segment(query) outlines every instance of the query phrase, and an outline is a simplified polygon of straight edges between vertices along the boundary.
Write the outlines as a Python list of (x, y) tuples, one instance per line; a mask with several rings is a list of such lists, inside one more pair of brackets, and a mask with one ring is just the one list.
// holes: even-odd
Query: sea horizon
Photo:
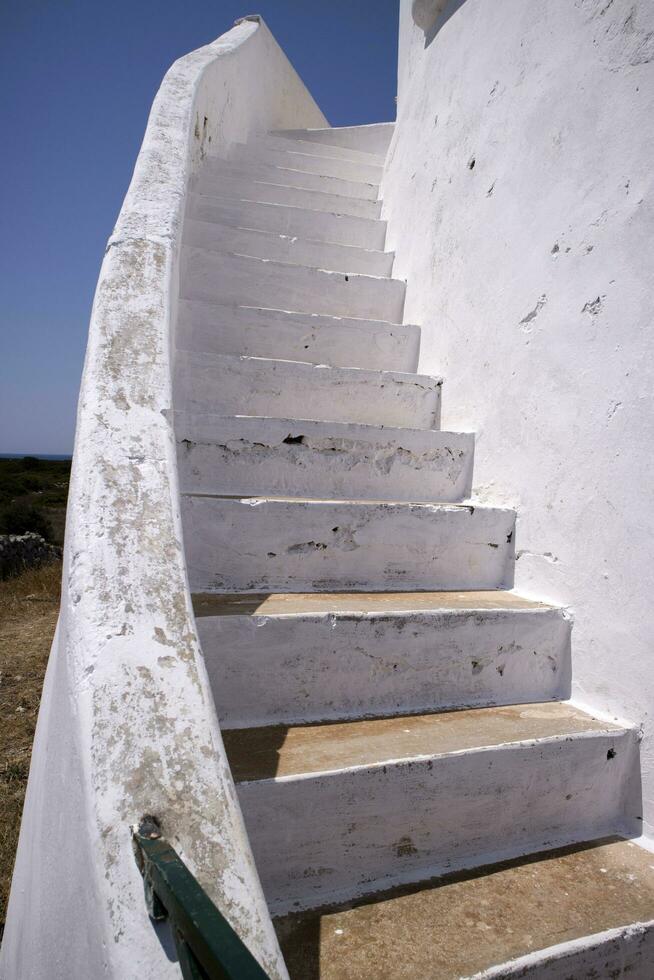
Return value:
[(0, 453), (0, 459), (18, 459), (30, 457), (42, 460), (47, 460), (60, 461), (72, 459), (72, 454), (54, 454), (32, 453)]

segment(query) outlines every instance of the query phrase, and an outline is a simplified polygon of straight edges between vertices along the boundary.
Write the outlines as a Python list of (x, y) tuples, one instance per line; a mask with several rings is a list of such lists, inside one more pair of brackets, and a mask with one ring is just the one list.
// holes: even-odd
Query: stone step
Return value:
[(638, 762), (636, 732), (586, 714), (567, 703), (530, 704), (307, 726), (282, 726), (221, 731), (265, 895), (273, 913), (349, 900), (380, 889), (555, 847), (618, 833), (633, 834), (636, 812), (630, 793)]
[(563, 610), (504, 592), (225, 595), (197, 594), (193, 597), (196, 622), (221, 726), (229, 729), (411, 714), (456, 708), (514, 704), (567, 698), (570, 692), (570, 620)]
[(259, 147), (268, 147), (276, 149), (291, 149), (295, 152), (324, 158), (339, 159), (371, 165), (383, 168), (385, 155), (362, 150), (349, 146), (344, 146), (333, 143), (322, 142), (313, 138), (309, 139), (304, 139), (297, 135), (278, 135), (274, 132), (254, 138), (247, 146), (252, 149)]
[(374, 319), (400, 324), (403, 316), (405, 283), (394, 279), (330, 271), (250, 256), (219, 252), (204, 248), (183, 246), (181, 254), (181, 295), (187, 298), (222, 303), (244, 304), (302, 312)]
[(284, 360), (220, 355), (190, 351), (178, 351), (175, 364), (176, 406), (178, 410), (227, 415), (251, 415), (282, 418), (304, 418), (430, 429), (437, 428), (440, 415), (441, 379), (427, 376), (336, 367)]
[(289, 130), (272, 130), (270, 135), (328, 144), (334, 146), (349, 147), (367, 152), (376, 154), (379, 159), (384, 160), (394, 129), (394, 122), (376, 123), (352, 126)]
[(217, 251), (236, 253), (309, 267), (351, 274), (360, 274), (378, 277), (390, 277), (395, 254), (382, 251), (308, 240), (292, 236), (263, 231), (239, 228), (227, 224), (189, 219), (184, 224), (183, 244)]
[(386, 225), (383, 221), (347, 215), (317, 211), (285, 205), (265, 203), (254, 200), (200, 195), (190, 192), (187, 199), (186, 217), (197, 220), (218, 222), (239, 227), (288, 235), (310, 240), (329, 242), (375, 250), (383, 250), (386, 233)]
[(229, 197), (304, 208), (316, 211), (357, 216), (376, 220), (380, 217), (381, 201), (339, 195), (319, 190), (314, 190), (274, 183), (257, 177), (245, 176), (231, 176), (224, 174), (218, 179), (209, 180), (201, 176), (194, 187), (194, 192), (206, 196)]
[(373, 201), (379, 198), (379, 183), (350, 180), (318, 174), (270, 164), (241, 161), (237, 164), (233, 161), (210, 158), (205, 162), (199, 175), (201, 179), (217, 183), (223, 175), (242, 176), (264, 179), (272, 183), (318, 191)]
[(414, 325), (398, 325), (358, 318), (336, 317), (246, 306), (213, 304), (181, 298), (178, 302), (176, 337), (177, 347), (188, 350), (290, 360), (300, 360), (316, 364), (377, 370), (394, 370), (402, 372), (415, 372), (417, 368), (421, 328)]
[(514, 562), (514, 512), (505, 509), (449, 504), (414, 504), (371, 501), (334, 501), (273, 498), (229, 498), (182, 495), (182, 509), (189, 578), (192, 591), (249, 592), (477, 590), (511, 588)]
[(432, 430), (397, 429), (349, 423), (254, 417), (229, 417), (207, 414), (176, 413), (175, 425), (178, 448), (178, 471), (182, 492), (245, 496), (319, 497), (325, 499), (343, 499), (348, 497), (402, 501), (455, 502), (469, 496), (472, 475), (473, 435), (469, 433), (449, 433)]
[(437, 978), (441, 980), (563, 980), (605, 980), (622, 977), (632, 980), (651, 980), (654, 960), (654, 874), (652, 854), (632, 842), (614, 838), (539, 853), (457, 875), (452, 875), (380, 894), (370, 899), (340, 908), (287, 916), (274, 922), (291, 980), (319, 977), (323, 980)]
[(295, 170), (362, 182), (379, 184), (383, 175), (383, 169), (381, 165), (330, 156), (320, 156), (302, 151), (292, 145), (291, 140), (274, 147), (272, 145), (234, 144), (230, 150), (229, 162), (241, 162), (279, 166)]

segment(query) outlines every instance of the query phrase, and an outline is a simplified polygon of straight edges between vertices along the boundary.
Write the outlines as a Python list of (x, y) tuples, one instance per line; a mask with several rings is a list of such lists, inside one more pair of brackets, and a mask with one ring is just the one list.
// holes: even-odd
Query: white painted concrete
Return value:
[(382, 186), (389, 247), (396, 251), (395, 276), (409, 280), (404, 317), (423, 325), (421, 370), (441, 370), (449, 383), (443, 423), (447, 428), (477, 429), (476, 495), (516, 506), (520, 516), (516, 579), (520, 590), (572, 606), (575, 615), (574, 694), (579, 701), (643, 726), (643, 805), (646, 831), (654, 826), (654, 686), (651, 596), (654, 591), (652, 488), (654, 481), (652, 454), (643, 449), (654, 441), (651, 243), (654, 238), (654, 213), (651, 206), (654, 102), (654, 4), (630, 0), (530, 3), (521, 0), (449, 2), (428, 38), (412, 22), (409, 0), (401, 4), (398, 119)]
[(385, 223), (373, 219), (316, 211), (285, 205), (276, 205), (254, 200), (200, 195), (194, 193), (189, 195), (187, 203), (187, 215), (191, 218), (222, 223), (308, 239), (382, 250), (385, 242)]
[(296, 264), (184, 246), (181, 258), (181, 294), (186, 298), (225, 303), (245, 304), (303, 312), (376, 319), (393, 323), (401, 322), (404, 299), (405, 283), (395, 279), (329, 271)]
[(245, 415), (320, 419), (376, 425), (412, 426), (427, 429), (438, 427), (441, 381), (437, 378), (391, 372), (379, 372), (290, 361), (180, 351), (177, 356), (175, 373), (177, 390), (176, 409), (183, 411), (202, 411), (225, 415)]
[(637, 923), (562, 944), (535, 952), (476, 974), (468, 980), (522, 980), (527, 977), (531, 980), (590, 980), (627, 977), (631, 980), (651, 980), (654, 960), (654, 920), (644, 923)]
[(213, 222), (191, 220), (185, 221), (183, 241), (186, 245), (215, 251), (246, 255), (320, 269), (380, 277), (389, 277), (394, 257), (392, 253), (310, 240), (251, 229), (245, 229)]
[(472, 477), (473, 435), (468, 433), (446, 433), (434, 430), (400, 429), (340, 422), (180, 413), (175, 420), (181, 492), (246, 496), (262, 495), (391, 500), (457, 502), (468, 496)]
[(177, 288), (177, 258), (187, 183), (206, 152), (272, 127), (326, 124), (324, 118), (263, 23), (244, 22), (219, 40), (174, 63), (154, 102), (132, 182), (104, 259), (93, 308), (80, 401), (68, 514), (61, 614), (46, 681), (0, 959), (0, 975), (8, 980), (63, 980), (67, 978), (178, 978), (179, 966), (168, 957), (148, 919), (128, 828), (145, 813), (156, 813), (174, 845), (272, 977), (287, 976), (258, 881), (223, 749), (211, 692), (195, 631), (183, 557), (173, 434), (170, 423), (172, 322)]
[(511, 586), (513, 568), (513, 511), (467, 506), (308, 500), (238, 499), (184, 496), (182, 505), (188, 573), (192, 591), (251, 592), (433, 590), (493, 589)]
[[(398, 759), (380, 754), (377, 764), (237, 783), (237, 789), (264, 890), (274, 915), (298, 908), (343, 901), (384, 888), (586, 839), (589, 835), (601, 838), (624, 830), (623, 789), (634, 762), (634, 734), (610, 726), (608, 731), (569, 735), (484, 747), (437, 755)], [(526, 706), (524, 710), (548, 711), (547, 706)]]
[(391, 370), (413, 373), (417, 367), (420, 330), (417, 326), (392, 324), (358, 318), (339, 317), (244, 306), (212, 304), (201, 301), (180, 299), (176, 334), (179, 347), (184, 350), (306, 361), (316, 364), (329, 364), (336, 367), (352, 367), (373, 370)]
[(383, 160), (393, 133), (394, 123), (390, 122), (384, 122), (357, 126), (331, 128), (310, 128), (302, 130), (286, 130), (278, 131), (279, 135), (293, 138), (298, 136), (304, 140), (329, 144), (330, 148), (335, 146), (348, 147), (361, 151), (374, 154)]
[(378, 183), (349, 180), (315, 173), (309, 173), (285, 167), (244, 160), (238, 162), (211, 158), (206, 161), (196, 183), (216, 187), (220, 185), (221, 178), (226, 175), (263, 179), (269, 182), (285, 186), (290, 186), (348, 197), (353, 197), (374, 202), (378, 199), (379, 189)]
[[(314, 156), (327, 159), (341, 159), (353, 162), (358, 162), (372, 166), (383, 167), (384, 161), (384, 154), (359, 149), (355, 147), (338, 145), (334, 130), (330, 128), (327, 132), (329, 144), (315, 139), (315, 133), (308, 133), (304, 131), (295, 131), (290, 138), (284, 135), (268, 134), (258, 137), (254, 143), (264, 148), (269, 148)], [(359, 131), (360, 127), (351, 127), (351, 130)]]
[(279, 148), (262, 144), (255, 148), (250, 145), (234, 144), (226, 158), (233, 161), (245, 160), (249, 163), (261, 162), (266, 164), (287, 167), (300, 171), (356, 181), (379, 183), (382, 177), (383, 170), (381, 165), (330, 156), (318, 156), (314, 153), (304, 152), (285, 148), (285, 144), (279, 143)]
[(543, 606), (524, 609), (488, 608), (463, 609), (448, 605), (445, 596), (429, 610), (419, 600), (413, 612), (394, 609), (391, 600), (384, 612), (359, 611), (353, 595), (350, 611), (273, 614), (262, 608), (260, 613), (238, 615), (196, 614), (196, 620), (221, 726), (228, 729), (425, 712), (462, 707), (522, 703), (564, 698), (569, 695), (569, 622), (561, 610)]
[[(276, 910), (351, 897), (384, 886), (615, 832), (634, 835), (639, 828), (638, 733), (621, 721), (572, 730), (558, 724), (563, 706), (542, 703), (568, 695), (568, 617), (557, 610), (448, 606), (406, 608), (411, 592), (507, 589), (513, 585), (515, 520), (512, 508), (442, 502), (469, 493), (471, 435), (429, 431), (440, 422), (440, 378), (399, 372), (416, 368), (419, 328), (402, 326), (404, 283), (391, 279), (376, 194), (391, 124), (333, 131), (258, 18), (174, 65), (157, 97), (131, 187), (106, 255), (96, 294), (80, 406), (60, 623), (46, 684), (0, 970), (7, 979), (178, 975), (148, 923), (127, 827), (150, 811), (274, 980), (287, 977), (257, 874)], [(587, 617), (607, 595), (588, 572), (604, 547), (617, 545), (612, 496), (640, 501), (648, 470), (616, 464), (593, 507), (578, 486), (580, 460), (600, 482), (612, 425), (648, 395), (637, 372), (603, 418), (607, 378), (588, 382), (582, 369), (610, 363), (615, 342), (600, 330), (619, 298), (631, 324), (627, 339), (648, 325), (639, 308), (646, 173), (643, 153), (628, 148), (633, 175), (616, 179), (622, 148), (610, 148), (604, 184), (588, 179), (580, 133), (593, 148), (613, 135), (617, 108), (637, 104), (632, 84), (650, 58), (650, 36), (624, 0), (567, 7), (555, 0), (534, 15), (514, 0), (492, 14), (480, 0), (452, 0), (424, 35), (414, 27), (406, 0), (402, 5), (400, 111), (383, 184), (399, 276), (414, 282), (405, 314), (428, 324), (423, 362), (452, 369), (461, 419), (482, 418), (482, 474), (475, 496), (492, 500), (497, 482), (526, 510), (527, 545), (516, 554), (526, 587), (563, 593), (583, 575), (582, 610)], [(425, 716), (423, 732), (454, 724), (449, 748), (414, 740), (419, 721), (402, 716), (402, 751), (394, 752), (382, 722), (363, 761), (324, 766), (308, 751), (295, 775), (263, 775), (238, 785), (258, 863), (255, 867), (215, 714), (239, 726), (508, 703), (527, 699), (542, 702), (484, 717), (547, 719), (549, 738), (495, 727), (494, 742), (476, 710), (466, 736), (456, 726), (462, 712)], [(322, 611), (228, 616), (198, 613), (218, 592), (235, 593), (304, 592), (401, 591), (384, 614), (348, 613), (342, 596), (321, 595)], [(644, 633), (645, 613), (627, 633), (615, 606), (604, 603), (598, 666), (608, 668), (608, 640), (614, 641), (608, 706), (646, 701), (652, 691), (643, 668), (629, 661)], [(640, 970), (651, 930), (602, 937), (596, 947)], [(632, 544), (611, 597), (634, 613), (632, 565), (646, 584), (645, 549)], [(591, 961), (569, 950), (542, 955), (537, 968), (578, 967)], [(590, 667), (590, 643), (578, 691), (603, 691), (610, 683)], [(571, 80), (582, 92), (583, 119), (570, 131)], [(211, 677), (201, 651), (188, 587), (215, 594), (195, 599)], [(579, 282), (599, 293), (572, 316)], [(536, 299), (510, 331), (506, 326), (532, 291)], [(541, 527), (554, 533), (556, 551), (542, 551)], [(608, 246), (619, 251), (615, 276), (601, 292), (611, 270)], [(578, 390), (572, 398), (561, 382), (574, 371)], [(321, 725), (316, 741), (338, 758)], [(621, 451), (638, 430), (621, 427)], [(556, 220), (556, 247), (542, 251)], [(378, 277), (357, 269), (382, 264)]]
[(284, 184), (256, 177), (240, 175), (234, 176), (223, 174), (218, 183), (213, 182), (208, 187), (204, 179), (196, 190), (204, 196), (225, 196), (304, 208), (315, 211), (322, 211), (376, 219), (380, 217), (381, 201), (349, 196)]

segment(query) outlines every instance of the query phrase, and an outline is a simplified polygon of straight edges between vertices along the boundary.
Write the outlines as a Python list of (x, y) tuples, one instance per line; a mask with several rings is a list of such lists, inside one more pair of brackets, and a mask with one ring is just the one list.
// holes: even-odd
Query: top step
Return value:
[(377, 154), (383, 157), (386, 153), (393, 134), (395, 124), (391, 122), (355, 126), (335, 127), (295, 130), (281, 130), (273, 131), (272, 135), (280, 135), (290, 138), (294, 138), (353, 148), (362, 151)]
[(335, 159), (339, 159), (366, 164), (382, 168), (384, 163), (384, 155), (326, 143), (270, 134), (255, 138), (252, 143), (266, 148), (280, 150), (288, 150), (309, 155)]

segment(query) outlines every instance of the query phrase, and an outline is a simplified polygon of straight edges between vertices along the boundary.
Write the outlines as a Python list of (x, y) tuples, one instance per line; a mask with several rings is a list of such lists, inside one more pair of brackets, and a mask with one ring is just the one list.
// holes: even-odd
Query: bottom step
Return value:
[(582, 980), (627, 977), (631, 980), (652, 980), (654, 967), (654, 855), (625, 840), (613, 840), (547, 852), (375, 896), (374, 901), (360, 902), (343, 909), (291, 915), (276, 920), (276, 927), (291, 980), (355, 980), (397, 980), (420, 977), (442, 980), (475, 977), (493, 980), (528, 977), (532, 980)]

